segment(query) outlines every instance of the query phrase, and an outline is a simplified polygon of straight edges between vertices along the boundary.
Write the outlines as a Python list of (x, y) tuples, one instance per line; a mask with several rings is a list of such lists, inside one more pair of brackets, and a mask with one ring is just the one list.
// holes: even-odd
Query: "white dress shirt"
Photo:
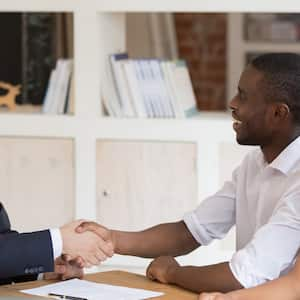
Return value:
[(53, 255), (54, 259), (54, 260), (62, 254), (62, 249), (63, 245), (62, 238), (60, 231), (58, 228), (53, 228), (55, 229), (49, 229), (52, 242)]
[[(52, 228), (54, 229), (49, 229), (52, 245), (53, 255), (54, 260), (62, 254), (62, 249), (63, 245), (61, 233), (59, 228)], [(38, 280), (43, 280), (44, 278), (44, 273), (39, 273), (37, 279)]]
[(188, 228), (196, 240), (202, 245), (207, 245), (214, 239), (223, 238), (233, 225), (236, 225), (236, 231), (237, 251), (233, 256), (229, 264), (233, 274), (243, 287), (248, 288), (278, 277), (288, 271), (292, 266), (300, 244), (300, 136), (285, 148), (272, 163), (268, 164), (265, 160), (261, 150), (257, 149), (248, 154), (238, 168), (234, 170), (231, 182), (225, 182), (223, 188), (214, 195), (206, 199), (192, 212), (185, 215), (184, 220)]

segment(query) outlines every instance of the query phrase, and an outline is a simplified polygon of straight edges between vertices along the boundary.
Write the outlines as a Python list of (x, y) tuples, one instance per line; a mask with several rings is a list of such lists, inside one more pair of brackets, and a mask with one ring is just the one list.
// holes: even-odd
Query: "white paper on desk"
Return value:
[(21, 292), (34, 295), (43, 296), (48, 296), (49, 293), (54, 293), (71, 296), (85, 298), (89, 300), (137, 300), (160, 296), (164, 294), (140, 289), (136, 289), (124, 287), (110, 285), (97, 283), (89, 281), (77, 279), (72, 279), (70, 280), (61, 282), (53, 284), (46, 285), (41, 287), (31, 289), (23, 290)]

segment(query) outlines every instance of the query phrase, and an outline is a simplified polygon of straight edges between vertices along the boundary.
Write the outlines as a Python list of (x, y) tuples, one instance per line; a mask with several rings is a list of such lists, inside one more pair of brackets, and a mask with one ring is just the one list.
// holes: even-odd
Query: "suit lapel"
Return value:
[(11, 230), (11, 226), (10, 223), (9, 218), (5, 209), (2, 204), (1, 202), (0, 204), (0, 233), (6, 233)]

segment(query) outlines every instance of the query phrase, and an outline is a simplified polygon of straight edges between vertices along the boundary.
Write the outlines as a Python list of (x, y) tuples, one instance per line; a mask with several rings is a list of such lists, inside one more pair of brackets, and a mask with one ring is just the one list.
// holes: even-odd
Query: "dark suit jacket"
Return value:
[(16, 282), (36, 279), (38, 273), (49, 272), (53, 271), (54, 266), (52, 245), (50, 233), (48, 230), (21, 234), (11, 230), (10, 222), (7, 213), (0, 202), (0, 284), (8, 283), (13, 281)]

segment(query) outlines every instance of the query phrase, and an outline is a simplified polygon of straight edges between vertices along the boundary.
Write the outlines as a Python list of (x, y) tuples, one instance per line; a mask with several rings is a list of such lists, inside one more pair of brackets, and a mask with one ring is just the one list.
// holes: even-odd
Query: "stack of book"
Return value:
[(115, 117), (166, 118), (178, 118), (191, 117), (197, 114), (196, 102), (188, 70), (185, 61), (181, 60), (138, 59), (129, 59), (127, 53), (111, 54), (106, 66), (102, 84), (102, 95), (105, 108), (109, 115)]
[(58, 59), (56, 65), (55, 69), (51, 71), (50, 78), (48, 82), (48, 86), (46, 91), (42, 109), (42, 112), (48, 114), (60, 114), (67, 113), (71, 96), (72, 84), (73, 79), (72, 73), (73, 63), (71, 59)]
[(245, 27), (246, 38), (251, 41), (266, 41), (289, 42), (294, 42), (299, 41), (300, 37), (300, 14), (259, 14), (253, 13), (245, 15), (247, 16), (245, 24), (246, 28)]

